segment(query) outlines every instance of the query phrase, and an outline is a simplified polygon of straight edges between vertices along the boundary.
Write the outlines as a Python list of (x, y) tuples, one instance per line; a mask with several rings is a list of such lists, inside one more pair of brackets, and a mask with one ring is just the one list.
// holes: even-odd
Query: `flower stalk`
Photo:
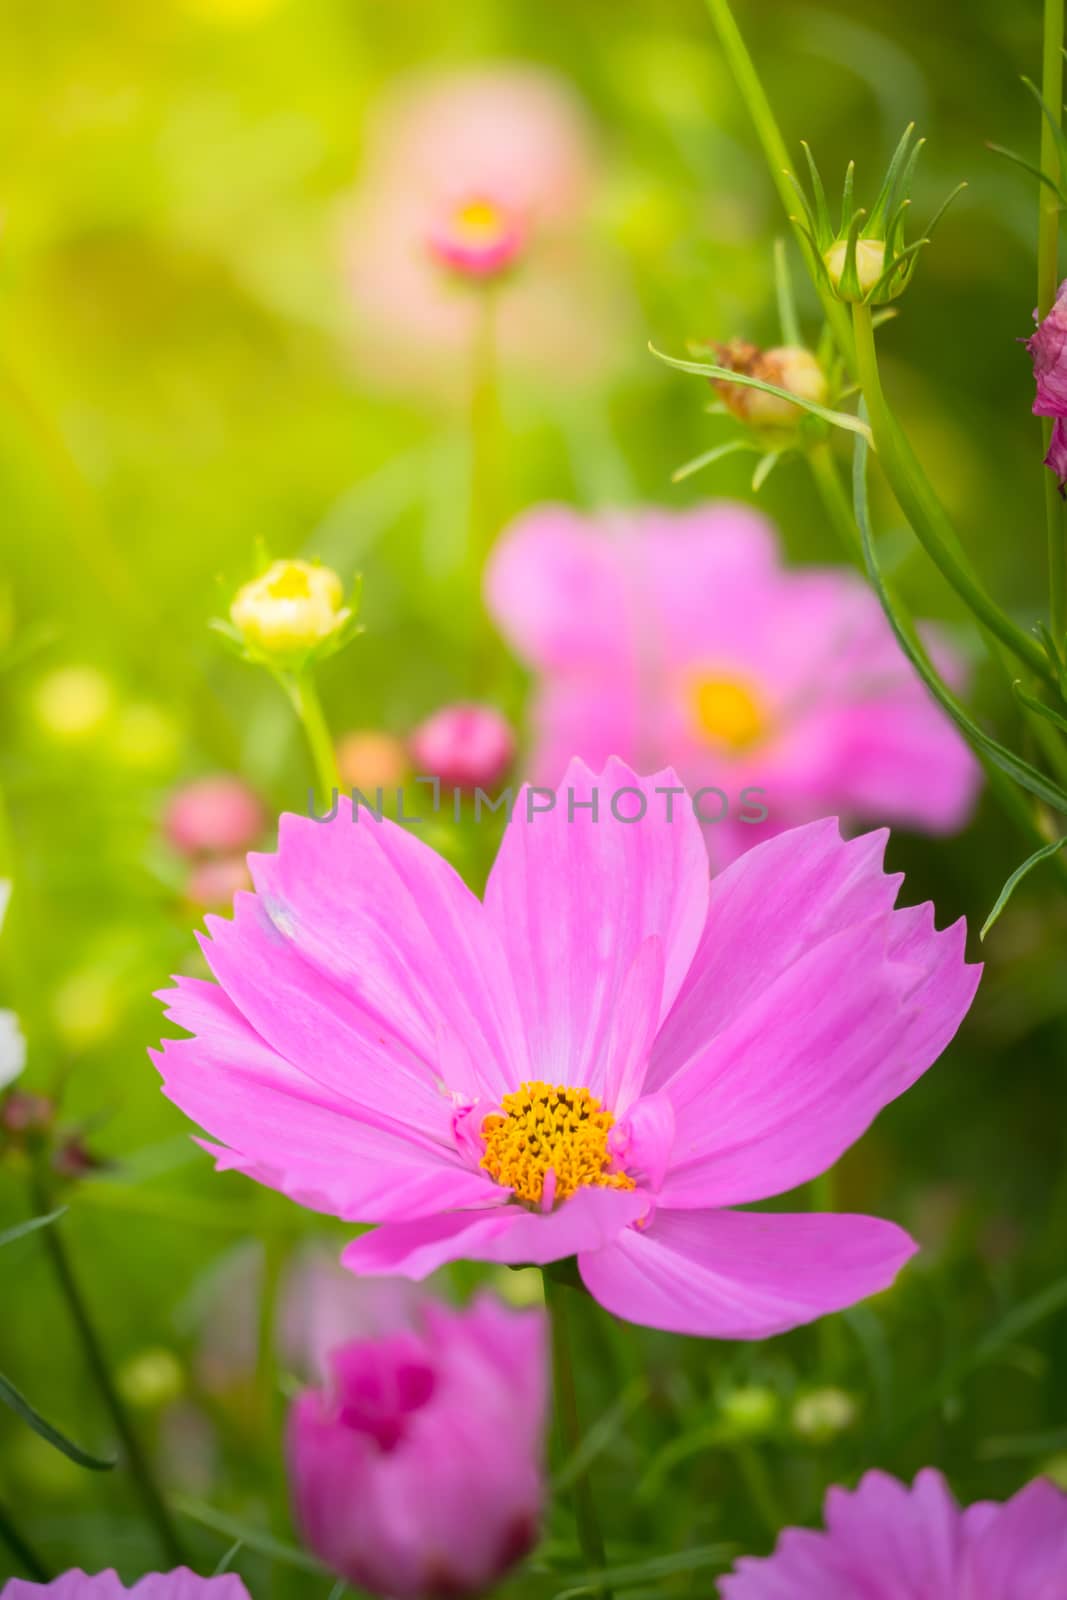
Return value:
[(282, 681), (296, 715), (304, 730), (322, 800), (328, 808), (332, 804), (333, 794), (342, 787), (334, 745), (311, 670), (307, 669), (298, 673), (284, 675)]
[[(542, 1271), (546, 1307), (551, 1317), (553, 1384), (558, 1432), (565, 1450), (572, 1458), (582, 1443), (582, 1431), (578, 1408), (568, 1298), (575, 1291), (548, 1269)], [(585, 1561), (590, 1569), (599, 1570), (605, 1566), (605, 1548), (594, 1501), (588, 1468), (575, 1475), (572, 1491), (578, 1540)], [(603, 1587), (598, 1591), (603, 1600), (611, 1600), (609, 1591)]]
[(908, 441), (886, 401), (881, 382), (871, 309), (866, 303), (852, 305), (858, 379), (864, 395), (875, 446), (887, 480), (909, 524), (939, 570), (981, 624), (1022, 663), (1045, 682), (1054, 683), (1051, 666), (1037, 640), (1022, 630), (995, 604), (973, 572), (954, 531)]
[[(1063, 178), (1056, 134), (1062, 123), (1064, 59), (1064, 0), (1044, 0), (1042, 95), (1046, 115), (1041, 120), (1040, 170), (1058, 185)], [(1062, 653), (1067, 629), (1067, 528), (1064, 517), (1064, 504), (1054, 474), (1047, 469), (1043, 472), (1047, 531), (1050, 627), (1056, 649)], [(1039, 319), (1046, 317), (1055, 300), (1059, 279), (1059, 232), (1060, 200), (1055, 188), (1040, 183), (1037, 261), (1037, 310)], [(1044, 416), (1041, 423), (1045, 455), (1049, 451), (1053, 420)]]
[(36, 1583), (45, 1583), (49, 1582), (50, 1574), (44, 1563), (23, 1536), (13, 1521), (6, 1507), (0, 1502), (0, 1543), (6, 1544), (16, 1560)]
[[(53, 1270), (90, 1368), (123, 1446), (132, 1478), (167, 1559), (173, 1565), (185, 1565), (185, 1555), (172, 1518), (156, 1479), (147, 1453), (130, 1418), (112, 1376), (108, 1362), (73, 1269), (64, 1241), (61, 1227), (57, 1225), (42, 1230), (43, 1244), (51, 1260)], [(42, 1215), (54, 1210), (54, 1203), (39, 1164), (31, 1183), (35, 1211)]]

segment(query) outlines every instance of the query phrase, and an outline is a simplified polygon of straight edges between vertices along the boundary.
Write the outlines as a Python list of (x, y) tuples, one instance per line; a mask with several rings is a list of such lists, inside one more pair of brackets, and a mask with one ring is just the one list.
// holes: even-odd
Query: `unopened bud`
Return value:
[[(756, 378), (796, 394), (799, 398), (821, 404), (827, 400), (829, 387), (827, 377), (814, 355), (802, 346), (780, 346), (765, 351), (745, 341), (734, 340), (714, 347), (720, 364), (737, 373)], [(750, 426), (778, 430), (794, 428), (803, 416), (802, 408), (783, 398), (756, 388), (713, 379), (715, 387), (733, 414)]]
[(793, 1408), (791, 1420), (794, 1432), (816, 1444), (825, 1443), (854, 1424), (858, 1415), (855, 1400), (844, 1390), (832, 1386), (812, 1391), (798, 1399)]
[(779, 1409), (779, 1398), (775, 1391), (767, 1386), (750, 1384), (731, 1389), (721, 1399), (720, 1408), (725, 1421), (738, 1433), (752, 1436), (764, 1434), (775, 1424)]
[(302, 656), (335, 635), (351, 617), (351, 611), (343, 605), (344, 590), (340, 577), (331, 568), (301, 560), (278, 560), (259, 577), (241, 587), (230, 606), (230, 620), (246, 645), (266, 656), (282, 659)]
[[(860, 239), (856, 243), (856, 275), (862, 296), (866, 296), (880, 280), (885, 270), (885, 241), (878, 239)], [(848, 250), (848, 240), (840, 239), (827, 250), (823, 258), (829, 278), (835, 290), (841, 291), (842, 278), (845, 273)]]

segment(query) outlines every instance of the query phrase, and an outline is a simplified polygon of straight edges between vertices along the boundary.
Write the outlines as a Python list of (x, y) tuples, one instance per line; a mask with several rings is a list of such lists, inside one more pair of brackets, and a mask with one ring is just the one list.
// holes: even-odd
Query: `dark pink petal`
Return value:
[(1060, 417), (1067, 415), (1067, 298), (1065, 294), (1066, 285), (1061, 285), (1055, 303), (1026, 344), (1033, 360), (1036, 394), (1033, 411), (1037, 415)]
[[(519, 1002), (532, 1078), (589, 1087), (598, 1096), (624, 1076), (630, 1093), (637, 1093), (643, 1070), (621, 1059), (612, 1021), (619, 1006), (637, 999), (633, 981), (650, 1006), (655, 1001), (652, 969), (634, 979), (634, 965), (650, 937), (662, 940), (664, 969), (662, 1000), (655, 1004), (655, 1017), (663, 1016), (683, 981), (704, 926), (708, 891), (707, 857), (699, 826), (683, 793), (675, 798), (670, 822), (663, 788), (679, 785), (670, 771), (642, 779), (614, 760), (597, 776), (579, 761), (570, 766), (551, 812), (529, 812), (521, 793), (486, 889), (486, 909), (507, 956)], [(621, 817), (636, 815), (647, 806), (643, 821), (621, 822), (612, 811), (612, 803)]]
[(1045, 464), (1054, 472), (1059, 480), (1062, 491), (1067, 475), (1067, 421), (1061, 417), (1056, 420), (1052, 430), (1049, 449), (1044, 460)]
[(463, 1165), (453, 1146), (440, 1144), (416, 1128), (382, 1121), (376, 1126), (357, 1107), (321, 1087), (276, 1053), (254, 1032), (216, 985), (180, 979), (178, 1008), (183, 1025), (196, 1024), (198, 1038), (165, 1041), (161, 1051), (152, 1053), (169, 1098), (228, 1148), (219, 1157), (219, 1166), (238, 1169), (309, 1207), (355, 1221), (434, 1213), (452, 1206), (490, 1204), (506, 1195), (483, 1174)]
[(973, 998), (981, 970), (964, 962), (965, 930), (962, 922), (940, 935), (934, 930), (931, 906), (878, 915), (819, 944), (771, 983), (662, 1091), (673, 1103), (678, 1131), (659, 1201), (663, 1206), (700, 1207), (743, 1203), (781, 1193), (827, 1169), (867, 1128), (884, 1105), (907, 1089), (939, 1056), (956, 1031)]
[(397, 1275), (421, 1280), (449, 1260), (466, 1259), (513, 1265), (541, 1265), (605, 1245), (648, 1209), (648, 1197), (639, 1191), (589, 1187), (581, 1189), (549, 1214), (534, 1213), (514, 1204), (483, 1213), (455, 1212), (408, 1223), (400, 1220), (361, 1236), (345, 1247), (343, 1264), (361, 1275)]
[(588, 1290), (607, 1310), (626, 1320), (679, 1333), (728, 1339), (766, 1338), (855, 1303), (889, 1286), (916, 1248), (912, 1240), (892, 1223), (864, 1216), (741, 1212), (728, 1210), (670, 1211), (659, 1209), (648, 1228), (630, 1227), (605, 1249), (579, 1254), (579, 1271)]
[(481, 904), (446, 861), (409, 831), (386, 820), (379, 822), (362, 809), (354, 819), (348, 801), (341, 799), (336, 819), (326, 824), (286, 813), (280, 820), (278, 854), (249, 857), (253, 876), (269, 919), (300, 956), (428, 1065), (435, 1062), (439, 1029), (443, 1022), (464, 1042), (484, 1093), (494, 1098), (528, 1076), (522, 1032), (507, 966)]

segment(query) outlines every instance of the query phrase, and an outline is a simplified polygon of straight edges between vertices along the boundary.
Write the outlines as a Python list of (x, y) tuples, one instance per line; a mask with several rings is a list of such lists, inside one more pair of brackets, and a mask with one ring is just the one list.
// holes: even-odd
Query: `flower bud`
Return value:
[(175, 790), (168, 801), (164, 816), (164, 831), (169, 842), (178, 852), (191, 857), (212, 854), (222, 855), (247, 851), (258, 841), (265, 828), (264, 811), (256, 794), (238, 777), (222, 774), (194, 780)]
[(230, 606), (230, 620), (247, 647), (256, 653), (280, 660), (302, 657), (337, 634), (351, 618), (351, 611), (343, 606), (343, 587), (340, 577), (331, 568), (301, 560), (278, 560), (259, 577), (241, 587)]
[(499, 276), (514, 263), (526, 242), (526, 229), (522, 218), (510, 208), (489, 197), (478, 196), (468, 198), (446, 210), (430, 231), (427, 242), (432, 255), (439, 263), (464, 278), (483, 280)]
[[(856, 243), (855, 259), (856, 271), (860, 294), (854, 298), (863, 299), (875, 286), (884, 273), (886, 248), (884, 240), (859, 238)], [(823, 259), (832, 286), (845, 298), (850, 298), (842, 289), (842, 280), (845, 275), (849, 241), (840, 238), (826, 251)]]
[(796, 1433), (816, 1444), (825, 1443), (854, 1424), (858, 1414), (855, 1399), (842, 1389), (829, 1386), (808, 1392), (797, 1400), (792, 1411), (792, 1426)]
[(410, 742), (413, 759), (421, 774), (438, 777), (444, 784), (461, 789), (489, 788), (504, 775), (514, 758), (516, 747), (515, 733), (505, 717), (492, 706), (470, 703), (458, 703), (437, 711), (414, 730)]
[(731, 1389), (720, 1399), (720, 1409), (724, 1419), (737, 1434), (748, 1436), (758, 1436), (766, 1433), (775, 1426), (779, 1409), (779, 1398), (774, 1390), (764, 1385), (748, 1384)]
[(184, 896), (191, 906), (205, 910), (228, 910), (232, 905), (234, 897), (239, 891), (249, 891), (254, 887), (244, 855), (234, 855), (198, 861), (192, 865), (184, 886)]
[[(741, 339), (714, 346), (719, 363), (732, 371), (755, 377), (796, 394), (803, 399), (822, 404), (828, 398), (829, 387), (826, 375), (814, 355), (802, 346), (781, 346), (766, 351)], [(803, 410), (785, 399), (758, 389), (722, 380), (712, 380), (715, 388), (733, 414), (752, 427), (778, 430), (794, 428), (804, 415)]]
[(545, 1320), (541, 1311), (511, 1312), (484, 1294), (461, 1312), (427, 1300), (422, 1309), (421, 1327), (341, 1345), (330, 1356), (331, 1379), (324, 1389), (304, 1391), (291, 1408), (288, 1426), (288, 1461), (299, 1525), (313, 1551), (350, 1584), (394, 1600), (429, 1600), (446, 1594), (456, 1600), (488, 1590), (536, 1541), (544, 1496), (542, 1464), (545, 1401)]
[(355, 730), (345, 735), (339, 740), (336, 751), (339, 774), (344, 786), (358, 789), (368, 794), (379, 788), (386, 790), (402, 786), (408, 771), (408, 758), (403, 743), (393, 735), (375, 730)]

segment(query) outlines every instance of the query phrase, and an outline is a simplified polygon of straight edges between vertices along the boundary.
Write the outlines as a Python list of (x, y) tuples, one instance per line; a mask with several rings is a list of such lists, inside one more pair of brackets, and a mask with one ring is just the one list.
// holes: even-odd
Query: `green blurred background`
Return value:
[[(118, 1369), (164, 1349), (178, 1365), (139, 1415), (166, 1478), (250, 1524), (288, 1536), (254, 1418), (196, 1394), (191, 1294), (244, 1235), (289, 1236), (305, 1219), (198, 1156), (144, 1055), (162, 1027), (151, 993), (174, 970), (196, 970), (190, 911), (160, 832), (161, 807), (176, 782), (209, 770), (242, 771), (276, 809), (306, 805), (306, 756), (286, 705), (267, 676), (226, 656), (206, 626), (254, 569), (259, 540), (275, 555), (316, 555), (364, 583), (365, 637), (325, 666), (321, 683), (331, 726), (397, 732), (469, 687), (461, 645), (472, 591), (463, 382), (384, 382), (361, 361), (345, 274), (344, 229), (375, 105), (410, 70), (525, 61), (562, 75), (588, 104), (601, 170), (583, 232), (603, 265), (611, 358), (589, 382), (505, 367), (502, 493), (510, 513), (543, 498), (597, 504), (752, 495), (744, 455), (674, 488), (670, 472), (732, 427), (703, 413), (704, 391), (648, 356), (647, 340), (680, 353), (691, 338), (776, 340), (771, 244), (785, 226), (750, 126), (699, 0), (467, 0), (158, 0), (8, 0), (0, 13), (0, 702), (3, 794), (16, 891), (0, 950), (2, 1001), (18, 1008), (30, 1046), (27, 1086), (62, 1096), (62, 1115), (113, 1168), (70, 1191), (65, 1231)], [(897, 1217), (929, 1246), (897, 1291), (817, 1332), (739, 1350), (588, 1324), (589, 1355), (610, 1342), (616, 1363), (586, 1362), (586, 1410), (598, 1416), (619, 1396), (619, 1368), (651, 1391), (614, 1430), (598, 1470), (612, 1548), (621, 1555), (724, 1540), (763, 1549), (776, 1519), (812, 1517), (823, 1485), (877, 1461), (903, 1473), (936, 1461), (966, 1497), (1006, 1494), (1048, 1462), (1067, 1480), (1064, 1011), (1067, 920), (1050, 880), (1033, 879), (989, 939), (987, 976), (972, 1017), (948, 1056), (843, 1162), (842, 1204)], [(1036, 156), (1037, 112), (1018, 79), (1039, 72), (1038, 2), (757, 4), (736, 7), (792, 150), (808, 138), (832, 187), (849, 156), (872, 186), (907, 120), (929, 138), (915, 197), (922, 218), (962, 176), (969, 181), (883, 339), (887, 384), (987, 583), (1027, 625), (1044, 605), (1042, 481), (1025, 337), (1035, 299), (1036, 184), (985, 148), (988, 139)], [(6, 1412), (0, 1413), (0, 1493), (53, 1563), (142, 1570), (157, 1558), (124, 1474), (81, 1474)], [(104, 1447), (109, 1435), (38, 1242), (27, 1238), (0, 1259), (0, 1367), (77, 1438)], [(935, 898), (942, 924), (965, 912), (977, 927), (1026, 846), (988, 800), (969, 834), (948, 842), (893, 839), (911, 899)], [(836, 559), (836, 548), (801, 462), (775, 471), (760, 497), (796, 561)], [(967, 622), (881, 501), (887, 559), (919, 613), (944, 617), (977, 661)], [(797, 1433), (792, 1401), (830, 1383), (853, 1397), (854, 1420), (825, 1441)], [(779, 1406), (748, 1432), (729, 1396), (751, 1383), (772, 1388)], [(25, 1214), (24, 1176), (14, 1161), (0, 1172), (0, 1226)], [(1022, 738), (998, 689), (979, 679), (976, 703), (1010, 741)], [(228, 1542), (189, 1521), (184, 1530), (206, 1571)], [(206, 1418), (212, 1443), (198, 1477), (188, 1438)], [(557, 1580), (533, 1570), (513, 1584), (546, 1594)], [(265, 1563), (248, 1551), (237, 1565), (263, 1589)], [(499, 693), (518, 714), (523, 684), (514, 672)], [(681, 1574), (667, 1588), (708, 1592), (708, 1578)], [(654, 1461), (663, 1469), (634, 1501), (633, 1485)], [(463, 840), (439, 840), (464, 865)]]

